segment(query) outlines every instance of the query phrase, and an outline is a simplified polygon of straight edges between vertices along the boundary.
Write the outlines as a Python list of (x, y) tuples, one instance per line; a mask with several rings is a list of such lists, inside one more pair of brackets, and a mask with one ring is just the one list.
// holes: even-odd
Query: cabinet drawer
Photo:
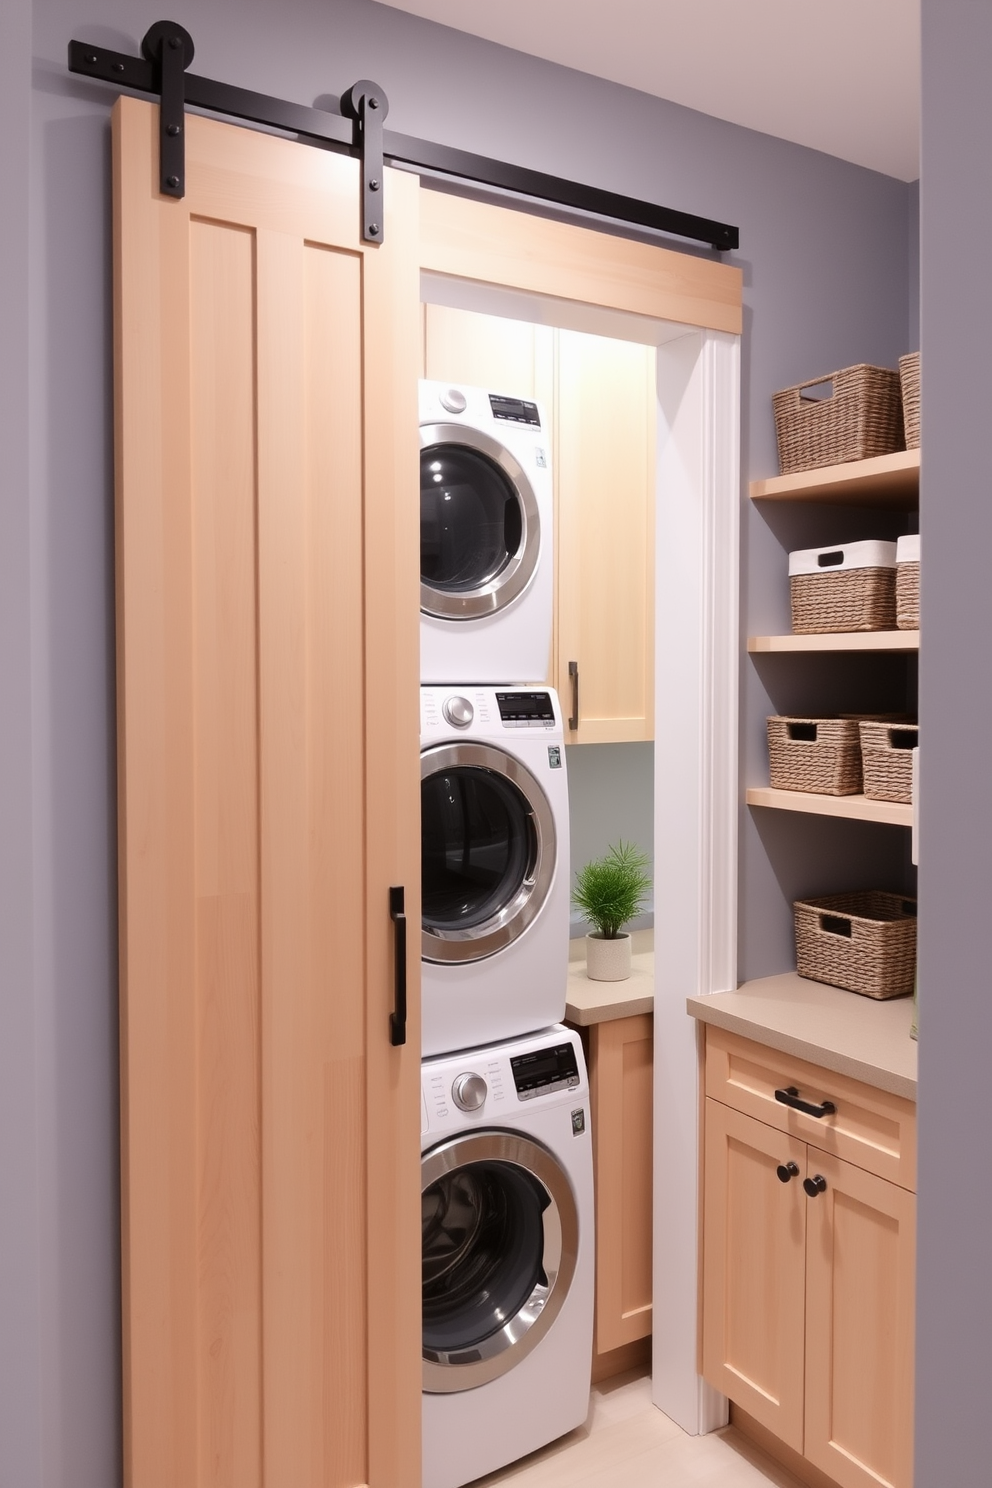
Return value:
[[(916, 1109), (913, 1103), (879, 1089), (710, 1025), (706, 1037), (705, 1089), (708, 1096), (910, 1190), (915, 1192), (916, 1158)], [(837, 1110), (820, 1118), (797, 1111), (776, 1100), (774, 1091), (794, 1086), (803, 1100), (815, 1105), (830, 1100)]]

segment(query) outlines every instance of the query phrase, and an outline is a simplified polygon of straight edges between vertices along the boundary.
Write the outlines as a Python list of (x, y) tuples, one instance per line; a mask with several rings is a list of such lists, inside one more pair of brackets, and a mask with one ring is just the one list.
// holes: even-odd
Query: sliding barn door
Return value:
[(394, 969), (389, 886), (404, 885), (412, 933), (411, 977), (419, 970), (417, 381), (417, 180), (387, 171), (383, 245), (361, 243), (358, 164), (322, 150), (189, 116), (185, 200), (158, 195), (158, 107), (122, 98), (115, 111), (118, 660), (122, 1057), (125, 1458), (129, 1488), (414, 1488), (420, 1470), (419, 1033), (415, 979), (406, 1046), (390, 1046)]

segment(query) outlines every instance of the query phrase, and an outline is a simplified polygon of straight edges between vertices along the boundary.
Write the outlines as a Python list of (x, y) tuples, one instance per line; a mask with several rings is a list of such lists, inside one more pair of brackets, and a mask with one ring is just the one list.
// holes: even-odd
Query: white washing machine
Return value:
[(549, 431), (538, 403), (477, 388), (423, 381), (420, 385), (421, 679), (428, 683), (534, 682), (547, 676), (551, 638), (553, 593), (553, 502)]
[(547, 687), (421, 687), (422, 941), (422, 1052), (425, 1057), (527, 1034), (561, 1020), (565, 1012), (569, 926), (569, 814), (563, 728), (557, 695)]
[(593, 1171), (587, 1079), (579, 1035), (559, 1025), (536, 1036), (424, 1062), (422, 1071), (423, 1456), (423, 1488), (455, 1488), (518, 1459), (584, 1423), (590, 1396), (594, 1279)]

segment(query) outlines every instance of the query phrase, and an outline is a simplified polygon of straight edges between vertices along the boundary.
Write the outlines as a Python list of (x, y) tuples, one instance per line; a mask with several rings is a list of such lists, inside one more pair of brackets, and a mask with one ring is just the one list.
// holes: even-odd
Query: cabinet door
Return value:
[(553, 331), (549, 327), (430, 303), (424, 307), (424, 374), (428, 379), (480, 386), (499, 394), (534, 399), (543, 403), (548, 421), (552, 418), (553, 388)]
[[(803, 1450), (805, 1236), (807, 1199), (802, 1187), (806, 1158), (806, 1144), (708, 1098), (705, 1102), (703, 1291), (703, 1374), (707, 1380), (798, 1452)], [(798, 1174), (783, 1183), (777, 1175), (778, 1166), (794, 1162)]]
[(556, 451), (558, 522), (556, 677), (566, 719), (576, 717), (577, 725), (566, 737), (571, 744), (653, 739), (655, 366), (656, 352), (652, 347), (563, 330), (558, 332), (557, 440)]
[(117, 460), (117, 587), (122, 1136), (124, 1474), (134, 1488), (411, 1487), (420, 1482), (420, 1297), (418, 1220), (419, 956), (411, 956), (409, 1043), (391, 1048), (388, 1020), (394, 994), (389, 886), (405, 884), (409, 922), (419, 923), (416, 499), (417, 181), (387, 171), (384, 243), (370, 248), (359, 239), (359, 163), (257, 132), (187, 115), (185, 199), (158, 194), (159, 108), (122, 97), (114, 115)]
[(653, 1018), (647, 1014), (594, 1025), (590, 1030), (590, 1078), (596, 1175), (596, 1352), (604, 1353), (650, 1335), (652, 1314), (652, 1186), (653, 1058)]
[(808, 1156), (809, 1174), (823, 1176), (827, 1188), (807, 1205), (806, 1400), (805, 1456), (844, 1488), (910, 1488), (912, 1479), (915, 1196), (906, 1190), (810, 1146)]

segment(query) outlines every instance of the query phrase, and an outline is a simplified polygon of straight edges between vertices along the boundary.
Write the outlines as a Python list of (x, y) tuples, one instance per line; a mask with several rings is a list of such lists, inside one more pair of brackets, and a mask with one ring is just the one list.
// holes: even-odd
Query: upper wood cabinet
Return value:
[(566, 721), (577, 720), (566, 736), (569, 743), (645, 740), (653, 738), (655, 351), (654, 347), (429, 304), (424, 311), (424, 373), (429, 379), (461, 381), (540, 400), (551, 420), (555, 495), (555, 622), (548, 678), (559, 692)]
[(557, 621), (555, 639), (555, 677), (566, 720), (576, 719), (567, 742), (601, 743), (653, 739), (655, 347), (562, 330), (558, 332), (555, 444), (557, 493)]

